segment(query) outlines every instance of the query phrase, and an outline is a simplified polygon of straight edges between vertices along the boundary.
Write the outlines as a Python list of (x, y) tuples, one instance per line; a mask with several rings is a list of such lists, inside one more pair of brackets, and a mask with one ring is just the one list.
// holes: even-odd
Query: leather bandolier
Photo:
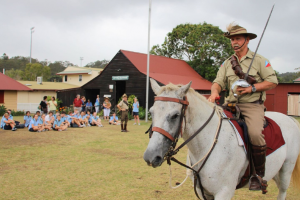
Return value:
[[(245, 74), (242, 70), (241, 66), (240, 66), (238, 61), (236, 57), (233, 55), (232, 54), (231, 60), (232, 68), (237, 76), (241, 79), (244, 79), (245, 78)], [(248, 75), (247, 79), (246, 81), (251, 85), (255, 84), (256, 83), (257, 83), (256, 79), (252, 76)]]

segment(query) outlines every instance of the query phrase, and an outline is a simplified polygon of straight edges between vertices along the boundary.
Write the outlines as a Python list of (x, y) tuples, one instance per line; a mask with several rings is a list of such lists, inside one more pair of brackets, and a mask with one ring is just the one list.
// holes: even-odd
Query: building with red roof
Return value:
[(4, 105), (7, 109), (17, 110), (17, 92), (20, 91), (31, 91), (31, 89), (15, 80), (7, 76), (2, 73), (0, 73), (0, 105)]
[(293, 79), (293, 83), (300, 83), (300, 77), (294, 80)]
[[(81, 87), (81, 91), (76, 90), (76, 92), (80, 92), (80, 95), (83, 95), (93, 103), (95, 102), (96, 96), (98, 93), (100, 96), (100, 101), (103, 102), (103, 97), (109, 97), (114, 107), (123, 94), (132, 95), (132, 94), (138, 97), (141, 106), (145, 107), (146, 95), (146, 86), (147, 64), (147, 54), (138, 53), (124, 50), (120, 50), (99, 75)], [(149, 76), (157, 81), (161, 85), (167, 85), (168, 83), (179, 84), (187, 84), (192, 80), (192, 88), (193, 88), (200, 93), (209, 96), (212, 83), (199, 75), (193, 68), (188, 65), (185, 61), (161, 56), (150, 55), (150, 63)], [(71, 103), (75, 97), (74, 94), (70, 95), (62, 91), (58, 96), (63, 102), (67, 102), (66, 106)], [(154, 102), (154, 93), (149, 85), (149, 106), (152, 106)]]

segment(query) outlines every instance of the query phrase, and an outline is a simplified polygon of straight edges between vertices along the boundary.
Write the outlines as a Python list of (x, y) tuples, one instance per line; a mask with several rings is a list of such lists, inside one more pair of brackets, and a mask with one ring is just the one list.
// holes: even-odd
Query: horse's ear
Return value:
[(160, 90), (160, 86), (158, 84), (154, 79), (150, 78), (150, 81), (153, 92), (157, 95), (158, 95)]
[(184, 97), (188, 91), (192, 83), (192, 82), (191, 80), (188, 84), (183, 86), (176, 92), (179, 97)]

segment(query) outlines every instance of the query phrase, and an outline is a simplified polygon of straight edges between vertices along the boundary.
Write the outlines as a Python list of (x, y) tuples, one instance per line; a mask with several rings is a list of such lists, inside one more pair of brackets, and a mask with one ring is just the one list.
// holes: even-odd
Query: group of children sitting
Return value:
[[(24, 124), (22, 128), (27, 127), (29, 131), (34, 132), (51, 131), (49, 130), (63, 131), (70, 127), (78, 127), (80, 128), (90, 126), (94, 126), (103, 127), (100, 117), (94, 111), (92, 115), (90, 111), (85, 112), (81, 110), (80, 114), (78, 111), (74, 111), (74, 113), (70, 111), (67, 115), (64, 111), (60, 113), (56, 112), (54, 115), (51, 111), (47, 114), (41, 114), (39, 110), (35, 113), (33, 117), (30, 115), (30, 111), (27, 111), (24, 117)], [(13, 120), (13, 116), (11, 114), (11, 110), (8, 110), (3, 116), (1, 122), (1, 127), (5, 130), (9, 130), (16, 131), (18, 126), (19, 122)], [(121, 123), (115, 113), (110, 117), (109, 124), (115, 125), (119, 125)]]
[(101, 125), (101, 120), (95, 111), (92, 115), (88, 110), (87, 113), (83, 111), (80, 114), (76, 111), (73, 113), (70, 111), (68, 115), (64, 112), (60, 113), (58, 111), (55, 115), (50, 111), (48, 115), (42, 114), (41, 116), (39, 111), (35, 112), (37, 113), (32, 118), (29, 111), (27, 111), (25, 116), (24, 117), (24, 121), (25, 127), (28, 127), (28, 130), (32, 132), (37, 132), (53, 130), (59, 131), (63, 131), (67, 129), (69, 127), (80, 127), (80, 128), (88, 126), (94, 126), (103, 127), (102, 123)]

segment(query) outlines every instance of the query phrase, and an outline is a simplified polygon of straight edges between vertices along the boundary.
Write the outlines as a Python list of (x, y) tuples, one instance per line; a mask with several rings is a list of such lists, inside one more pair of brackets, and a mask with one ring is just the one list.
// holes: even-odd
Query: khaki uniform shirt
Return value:
[(119, 105), (121, 109), (125, 109), (128, 110), (129, 109), (127, 105), (123, 102), (123, 100), (117, 105)]
[[(265, 101), (266, 99), (266, 92), (257, 92), (248, 94), (241, 95), (238, 99), (234, 97), (231, 88), (232, 84), (240, 78), (235, 74), (230, 61), (232, 57), (226, 59), (219, 69), (217, 76), (213, 83), (218, 83), (223, 91), (227, 87), (230, 91), (228, 96), (225, 101), (228, 102), (233, 102), (246, 103), (253, 102), (259, 100), (261, 93), (262, 93), (262, 100)], [(255, 78), (258, 83), (266, 81), (273, 83), (278, 84), (278, 81), (275, 72), (270, 64), (269, 60), (258, 54), (256, 55), (251, 68), (249, 74)], [(236, 54), (234, 54), (237, 58), (242, 69), (244, 73), (246, 73), (253, 57), (254, 53), (248, 49), (247, 54), (239, 60)]]

